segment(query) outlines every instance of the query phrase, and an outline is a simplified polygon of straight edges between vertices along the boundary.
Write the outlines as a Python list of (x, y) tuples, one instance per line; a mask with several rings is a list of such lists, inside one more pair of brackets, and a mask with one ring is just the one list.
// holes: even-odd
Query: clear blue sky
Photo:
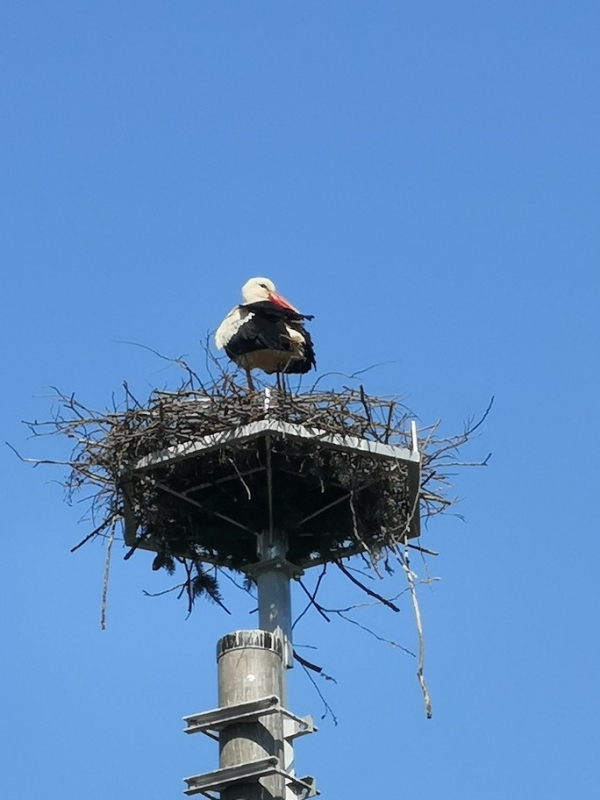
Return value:
[[(324, 798), (402, 796), (468, 800), (593, 798), (598, 790), (598, 448), (599, 60), (600, 8), (597, 2), (468, 2), (129, 0), (4, 0), (0, 10), (0, 132), (3, 383), (2, 436), (30, 456), (61, 455), (61, 442), (26, 442), (20, 419), (48, 416), (50, 384), (102, 408), (125, 379), (141, 394), (178, 378), (148, 352), (118, 343), (130, 339), (203, 365), (199, 343), (237, 300), (240, 285), (251, 275), (266, 274), (297, 306), (312, 314), (319, 369), (349, 372), (385, 361), (364, 378), (370, 393), (403, 393), (424, 423), (442, 418), (445, 432), (453, 432), (496, 395), (495, 410), (466, 457), (494, 454), (488, 470), (464, 472), (455, 478), (466, 523), (452, 517), (432, 523), (422, 542), (442, 553), (429, 567), (442, 581), (421, 592), (434, 719), (426, 722), (411, 659), (350, 626), (306, 615), (298, 639), (319, 649), (306, 652), (338, 680), (320, 684), (340, 720), (297, 744), (298, 770), (316, 776)], [(227, 590), (234, 617), (203, 604), (189, 620), (173, 596), (152, 600), (141, 594), (168, 586), (143, 553), (124, 563), (117, 545), (109, 597), (108, 631), (97, 625), (104, 549), (93, 543), (72, 556), (68, 549), (88, 531), (81, 505), (64, 505), (58, 471), (21, 465), (6, 447), (2, 450), (2, 685), (3, 797), (24, 800), (34, 792), (52, 800), (182, 798), (182, 777), (217, 767), (216, 748), (183, 736), (180, 716), (216, 705), (215, 640), (234, 627), (252, 627), (251, 604)], [(415, 646), (410, 608), (398, 615), (365, 613), (363, 620), (410, 648)], [(294, 669), (290, 706), (298, 713), (322, 714), (321, 702), (302, 672)], [(331, 582), (331, 603), (345, 587)]]

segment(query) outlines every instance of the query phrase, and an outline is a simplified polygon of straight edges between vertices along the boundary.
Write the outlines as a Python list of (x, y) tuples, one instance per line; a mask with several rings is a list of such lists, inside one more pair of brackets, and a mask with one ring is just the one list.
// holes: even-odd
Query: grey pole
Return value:
[[(286, 669), (292, 665), (290, 567), (284, 559), (288, 548), (285, 533), (271, 530), (260, 536), (259, 549), (261, 560), (252, 570), (257, 585), (259, 612), (259, 631), (239, 631), (220, 640), (218, 647), (219, 705), (224, 707), (273, 695), (280, 697), (282, 706), (286, 707)], [(228, 726), (220, 735), (220, 769), (276, 755), (282, 766), (291, 760), (291, 746), (284, 740), (283, 719), (282, 714), (273, 714), (255, 723)], [(246, 784), (229, 787), (221, 793), (222, 800), (286, 800), (286, 781), (280, 774), (261, 779), (261, 784)]]
[[(256, 630), (252, 631), (238, 631), (222, 638), (218, 644), (218, 671), (219, 705), (224, 707), (273, 695), (281, 697), (283, 672), (282, 666), (283, 644), (279, 637)], [(220, 769), (254, 761), (271, 756), (277, 756), (283, 764), (283, 719), (281, 714), (272, 714), (254, 722), (228, 725), (219, 736)], [(221, 800), (286, 800), (286, 786), (284, 777), (279, 774), (261, 778), (261, 783), (236, 784), (221, 791)]]
[(262, 535), (260, 548), (262, 557), (261, 561), (253, 567), (252, 573), (257, 585), (260, 629), (274, 633), (282, 639), (285, 645), (283, 668), (291, 668), (293, 664), (291, 596), (290, 582), (293, 575), (302, 572), (285, 561), (287, 549), (287, 538), (284, 532), (274, 531)]

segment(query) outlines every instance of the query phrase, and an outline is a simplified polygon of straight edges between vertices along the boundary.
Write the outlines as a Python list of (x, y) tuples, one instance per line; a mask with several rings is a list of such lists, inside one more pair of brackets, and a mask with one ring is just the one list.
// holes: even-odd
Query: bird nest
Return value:
[(287, 544), (286, 560), (300, 569), (362, 554), (374, 569), (401, 545), (418, 548), (419, 523), (452, 507), (450, 469), (456, 466), (459, 448), (467, 442), (481, 422), (467, 424), (461, 434), (439, 437), (437, 425), (411, 430), (411, 415), (400, 399), (369, 396), (361, 386), (326, 392), (316, 388), (300, 393), (283, 388), (250, 392), (228, 372), (203, 385), (189, 369), (187, 379), (176, 391), (153, 391), (145, 402), (138, 402), (126, 386), (123, 405), (101, 412), (90, 410), (72, 396), (57, 392), (59, 407), (51, 421), (30, 423), (33, 433), (59, 433), (75, 443), (69, 459), (59, 462), (69, 468), (64, 484), (69, 498), (80, 489), (91, 490), (92, 531), (74, 549), (97, 537), (113, 538), (121, 527), (128, 547), (125, 559), (142, 549), (154, 551), (153, 568), (173, 572), (180, 563), (186, 570), (185, 588), (190, 604), (202, 593), (221, 603), (217, 578), (220, 569), (251, 573), (252, 566), (265, 557), (265, 537), (274, 530), (286, 532)]

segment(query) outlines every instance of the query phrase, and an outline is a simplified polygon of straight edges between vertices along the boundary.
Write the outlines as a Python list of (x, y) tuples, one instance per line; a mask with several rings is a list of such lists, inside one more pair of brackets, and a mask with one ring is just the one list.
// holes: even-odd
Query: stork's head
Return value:
[(244, 304), (248, 304), (268, 301), (279, 307), (299, 313), (297, 309), (284, 298), (276, 292), (274, 284), (270, 279), (262, 277), (256, 277), (248, 280), (242, 288), (242, 298)]

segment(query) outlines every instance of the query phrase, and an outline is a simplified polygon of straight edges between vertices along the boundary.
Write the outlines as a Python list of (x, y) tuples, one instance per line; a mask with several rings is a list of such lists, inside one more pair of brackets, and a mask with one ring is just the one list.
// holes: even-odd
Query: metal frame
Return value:
[(219, 448), (226, 444), (241, 443), (256, 437), (269, 434), (284, 438), (315, 440), (329, 445), (334, 449), (350, 451), (361, 451), (376, 457), (412, 463), (420, 463), (421, 459), (413, 439), (413, 449), (371, 441), (367, 439), (351, 436), (333, 435), (319, 429), (270, 419), (265, 419), (256, 422), (208, 435), (192, 441), (170, 447), (143, 457), (130, 466), (127, 472), (134, 473), (156, 466), (162, 466)]
[[(163, 467), (217, 450), (226, 445), (245, 443), (254, 439), (266, 439), (268, 456), (271, 437), (282, 441), (288, 438), (296, 441), (317, 442), (334, 450), (363, 453), (377, 459), (401, 462), (407, 468), (410, 497), (414, 498), (415, 508), (409, 522), (410, 538), (417, 538), (420, 534), (420, 519), (418, 503), (420, 483), (421, 455), (419, 451), (415, 423), (411, 423), (411, 448), (374, 442), (368, 439), (351, 436), (333, 435), (319, 429), (267, 418), (250, 424), (239, 426), (205, 436), (146, 455), (129, 466), (122, 474), (125, 532), (126, 545), (153, 550), (151, 543), (147, 546), (136, 538), (137, 528), (135, 516), (128, 501), (128, 485), (135, 477), (154, 467)], [(213, 515), (258, 536), (263, 532), (254, 531), (237, 521), (214, 510)], [(237, 472), (229, 476), (219, 478), (218, 483), (241, 478)], [(185, 494), (181, 499), (201, 508), (201, 504)], [(250, 472), (265, 471), (270, 485), (269, 461), (268, 465)], [(327, 509), (324, 507), (306, 518), (305, 522)], [(156, 488), (171, 491), (159, 482), (154, 481)], [(199, 485), (198, 489), (209, 488), (212, 484), (207, 482)], [(301, 566), (313, 566), (312, 562)], [(344, 498), (340, 498), (337, 502), (342, 502)], [(348, 554), (357, 551), (353, 549)]]

